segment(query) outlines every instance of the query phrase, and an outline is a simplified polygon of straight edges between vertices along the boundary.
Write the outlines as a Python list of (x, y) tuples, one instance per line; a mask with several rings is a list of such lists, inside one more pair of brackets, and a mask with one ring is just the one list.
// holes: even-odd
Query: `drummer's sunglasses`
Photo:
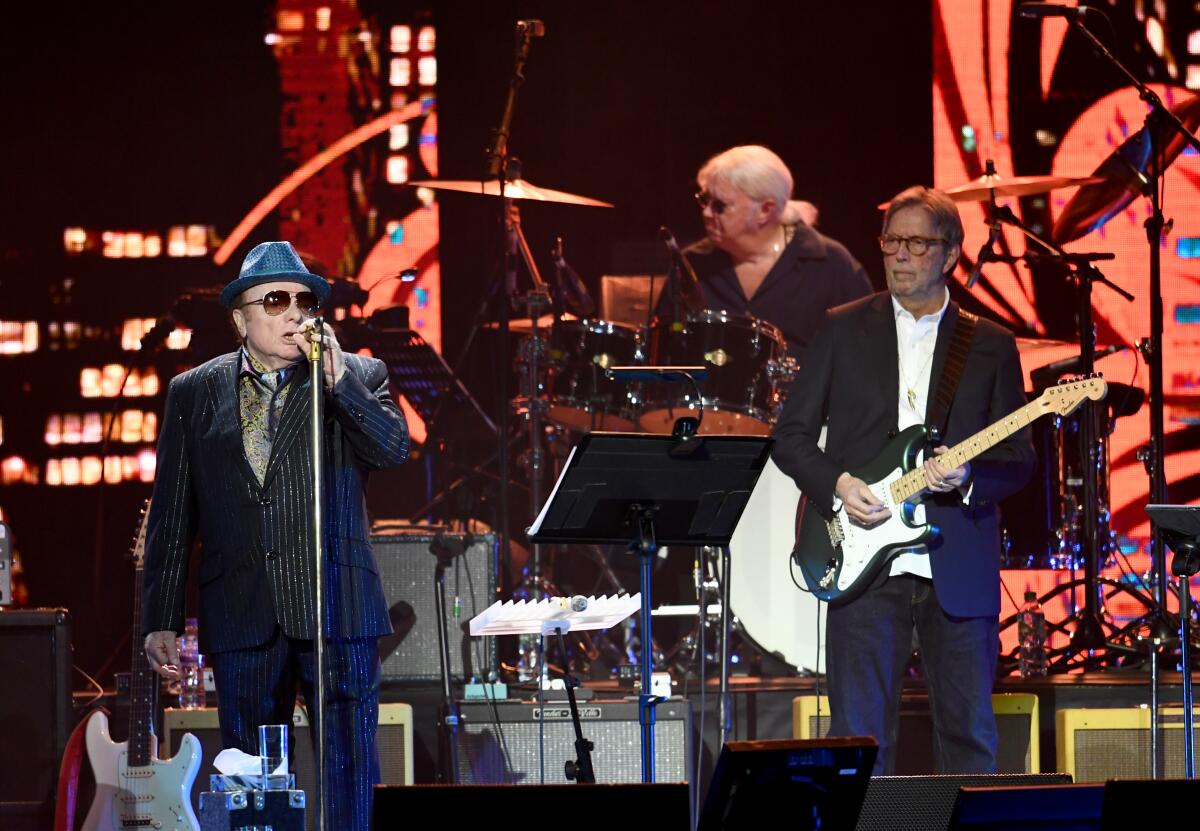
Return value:
[[(270, 316), (278, 316), (290, 308), (292, 301), (293, 294), (286, 290), (274, 290), (265, 294), (262, 298), (244, 303), (239, 308), (251, 305), (261, 305), (265, 313)], [(305, 317), (314, 317), (320, 312), (321, 306), (320, 302), (314, 293), (309, 291), (295, 292), (295, 301), (298, 308)]]
[(729, 205), (724, 201), (714, 197), (706, 191), (702, 190), (695, 194), (695, 198), (701, 209), (710, 208), (714, 215), (721, 215)]

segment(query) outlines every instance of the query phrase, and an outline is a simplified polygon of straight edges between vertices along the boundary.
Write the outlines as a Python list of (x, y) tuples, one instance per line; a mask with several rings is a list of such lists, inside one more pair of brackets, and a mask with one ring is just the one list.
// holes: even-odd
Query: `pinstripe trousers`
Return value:
[[(381, 781), (376, 742), (380, 669), (376, 636), (352, 639), (332, 639), (327, 643), (325, 699), (326, 738), (327, 828), (351, 831), (369, 831), (371, 820), (373, 785)], [(289, 638), (277, 628), (273, 637), (262, 646), (213, 654), (211, 658), (218, 697), (218, 711), (223, 745), (258, 755), (258, 726), (264, 724), (289, 724), (289, 747), (295, 747), (290, 735), (297, 684), (310, 707), (306, 706), (314, 744), (320, 728), (316, 717), (314, 684), (316, 657), (312, 641)], [(318, 810), (310, 801), (308, 811)]]

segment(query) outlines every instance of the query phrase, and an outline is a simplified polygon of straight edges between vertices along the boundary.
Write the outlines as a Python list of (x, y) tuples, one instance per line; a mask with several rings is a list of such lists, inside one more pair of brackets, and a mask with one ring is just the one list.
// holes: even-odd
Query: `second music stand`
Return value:
[(639, 698), (643, 783), (654, 783), (654, 731), (656, 697), (652, 695), (651, 570), (659, 545), (727, 546), (774, 444), (771, 438), (744, 436), (694, 436), (684, 439), (672, 436), (613, 433), (590, 433), (573, 450), (547, 502), (529, 530), (529, 540), (539, 543), (623, 544), (640, 556), (641, 621), (641, 688)]

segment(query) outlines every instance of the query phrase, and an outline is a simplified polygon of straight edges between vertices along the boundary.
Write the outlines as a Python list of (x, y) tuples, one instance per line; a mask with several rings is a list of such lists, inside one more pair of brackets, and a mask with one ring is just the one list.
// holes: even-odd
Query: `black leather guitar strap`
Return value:
[(926, 424), (933, 441), (941, 443), (947, 426), (950, 411), (970, 347), (970, 343), (978, 320), (976, 315), (959, 308), (951, 338), (949, 349), (942, 371), (932, 407), (927, 411)]

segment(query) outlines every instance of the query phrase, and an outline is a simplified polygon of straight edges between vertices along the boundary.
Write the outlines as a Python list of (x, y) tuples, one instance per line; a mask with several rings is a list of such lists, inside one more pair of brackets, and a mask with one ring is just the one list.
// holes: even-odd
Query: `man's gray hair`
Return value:
[(777, 219), (782, 214), (792, 194), (793, 180), (791, 173), (780, 157), (768, 148), (757, 145), (744, 145), (731, 148), (710, 158), (697, 173), (697, 180), (701, 188), (707, 189), (713, 180), (718, 180), (736, 188), (755, 201), (774, 200), (776, 206), (775, 215)]
[(937, 232), (949, 245), (961, 247), (964, 236), (963, 224), (956, 204), (943, 192), (920, 185), (916, 185), (903, 190), (892, 199), (883, 217), (882, 229), (885, 234), (892, 216), (900, 210), (912, 207), (918, 207), (928, 212), (932, 219)]

